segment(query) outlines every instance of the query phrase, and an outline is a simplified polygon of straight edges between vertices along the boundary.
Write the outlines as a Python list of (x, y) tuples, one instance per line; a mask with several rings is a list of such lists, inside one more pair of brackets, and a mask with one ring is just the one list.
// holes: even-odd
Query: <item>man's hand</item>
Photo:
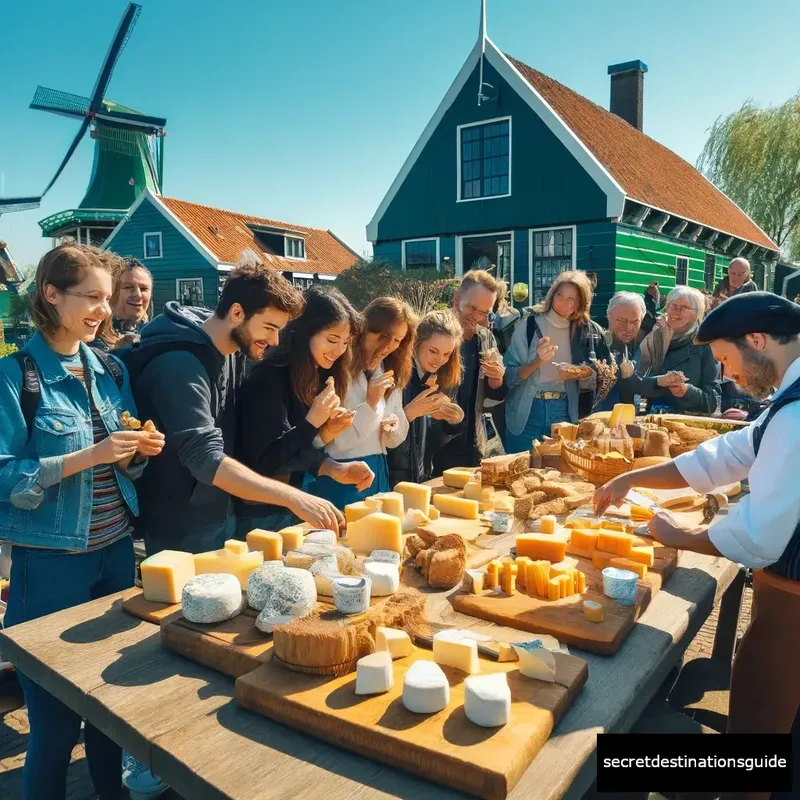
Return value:
[(648, 528), (651, 536), (658, 542), (666, 546), (683, 548), (686, 544), (686, 538), (692, 535), (698, 531), (697, 526), (688, 524), (686, 520), (667, 510), (661, 510), (648, 522)]
[(662, 388), (671, 388), (673, 385), (686, 382), (686, 376), (680, 371), (671, 371), (657, 377), (657, 385)]
[(672, 395), (678, 398), (683, 398), (687, 394), (690, 384), (686, 383), (676, 383), (669, 386), (669, 389)]
[(632, 488), (629, 482), (627, 474), (623, 474), (613, 479), (595, 491), (593, 501), (594, 509), (597, 516), (603, 515), (609, 506), (621, 507), (628, 493)]
[(333, 504), (326, 500), (310, 495), (299, 490), (295, 490), (292, 494), (288, 508), (303, 521), (312, 525), (316, 528), (331, 530), (338, 533), (339, 529), (345, 525), (344, 516)]
[(483, 362), (482, 367), (482, 371), (487, 378), (492, 389), (499, 389), (503, 382), (505, 371), (505, 366), (500, 362), (492, 360)]
[(330, 470), (330, 476), (339, 483), (347, 485), (355, 485), (360, 493), (371, 486), (375, 477), (374, 473), (365, 462), (357, 461), (348, 463), (332, 462)]

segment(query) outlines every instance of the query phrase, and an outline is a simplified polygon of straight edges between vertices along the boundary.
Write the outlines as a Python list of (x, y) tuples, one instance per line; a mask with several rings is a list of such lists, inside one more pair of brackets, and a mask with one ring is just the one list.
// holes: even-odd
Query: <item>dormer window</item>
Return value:
[(305, 259), (305, 244), (304, 239), (300, 238), (285, 236), (285, 254), (287, 258)]

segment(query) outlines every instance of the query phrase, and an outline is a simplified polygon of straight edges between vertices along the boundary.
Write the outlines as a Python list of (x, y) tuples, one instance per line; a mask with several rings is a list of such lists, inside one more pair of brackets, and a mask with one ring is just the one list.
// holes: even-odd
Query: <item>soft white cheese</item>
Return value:
[(256, 628), (270, 634), (277, 625), (284, 624), (296, 618), (311, 613), (317, 600), (316, 588), (312, 574), (304, 569), (285, 567), (281, 570), (276, 570), (271, 581), (272, 589), (256, 621)]
[(371, 582), (371, 587), (370, 592), (372, 597), (379, 597), (391, 595), (399, 589), (399, 572), (397, 566), (390, 563), (378, 561), (366, 561), (364, 564), (364, 569), (367, 576)]
[(435, 713), (446, 708), (450, 700), (449, 685), (446, 676), (438, 664), (428, 661), (418, 661), (413, 663), (406, 673), (404, 680), (402, 699), (403, 704), (406, 709), (414, 713), (427, 714)]
[(361, 658), (357, 662), (355, 695), (367, 695), (383, 693), (392, 688), (393, 684), (392, 656), (386, 651), (378, 651)]
[(493, 674), (469, 676), (465, 680), (464, 684), (465, 694), (464, 709), (466, 717), (474, 724), (483, 727), (497, 727), (509, 723), (511, 711), (511, 695), (506, 673), (493, 673)]
[(243, 608), (243, 597), (239, 581), (236, 576), (225, 573), (205, 573), (189, 579), (183, 588), (181, 602), (184, 617), (190, 622), (210, 624), (224, 621), (238, 615)]

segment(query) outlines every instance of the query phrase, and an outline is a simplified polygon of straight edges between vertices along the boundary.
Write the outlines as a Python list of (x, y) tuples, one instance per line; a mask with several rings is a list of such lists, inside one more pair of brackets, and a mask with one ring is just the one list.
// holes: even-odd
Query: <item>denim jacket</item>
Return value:
[[(0, 359), (0, 539), (18, 545), (81, 551), (86, 549), (92, 508), (93, 470), (87, 469), (62, 480), (64, 456), (94, 445), (90, 405), (84, 386), (78, 378), (69, 373), (38, 331), (23, 350), (37, 363), (41, 395), (30, 438), (21, 408), (22, 373), (14, 358)], [(90, 348), (81, 343), (80, 349), (90, 373), (93, 400), (107, 431), (111, 433), (121, 428), (120, 415), (124, 409), (136, 415), (127, 372), (123, 366), (123, 385), (121, 390)], [(137, 496), (132, 483), (145, 467), (143, 462), (115, 471), (121, 494), (130, 512), (138, 516)]]

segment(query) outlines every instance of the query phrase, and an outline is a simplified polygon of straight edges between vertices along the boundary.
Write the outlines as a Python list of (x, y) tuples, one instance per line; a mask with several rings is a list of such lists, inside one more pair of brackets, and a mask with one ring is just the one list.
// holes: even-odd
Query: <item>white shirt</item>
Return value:
[[(395, 448), (403, 442), (408, 434), (409, 424), (403, 409), (402, 391), (398, 389), (393, 390), (387, 399), (381, 398), (374, 410), (366, 401), (368, 385), (366, 376), (363, 372), (351, 382), (344, 405), (356, 411), (351, 426), (340, 434), (326, 446), (326, 453), (335, 460), (348, 459), (356, 459), (378, 454), (385, 454), (387, 448)], [(381, 420), (395, 414), (399, 422), (393, 432), (388, 434), (383, 434), (380, 428)], [(382, 365), (374, 374), (380, 374), (383, 370)]]
[[(728, 514), (709, 527), (708, 535), (717, 550), (730, 560), (752, 568), (764, 568), (780, 559), (800, 520), (800, 492), (797, 487), (800, 476), (800, 401), (789, 404), (776, 413), (763, 435), (757, 459), (754, 452), (753, 439), (754, 427), (767, 418), (767, 410), (751, 425), (703, 443), (694, 451), (678, 456), (673, 462), (691, 488), (700, 493), (708, 493), (717, 488), (749, 477), (750, 493), (729, 509)], [(771, 399), (776, 399), (800, 378), (800, 357), (789, 366), (777, 391)]]

